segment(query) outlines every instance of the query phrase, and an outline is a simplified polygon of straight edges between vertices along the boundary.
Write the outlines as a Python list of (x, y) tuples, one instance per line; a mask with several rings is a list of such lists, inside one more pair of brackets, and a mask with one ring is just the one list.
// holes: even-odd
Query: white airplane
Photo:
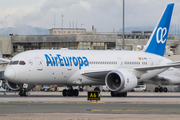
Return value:
[(180, 67), (180, 62), (173, 62), (168, 59), (163, 57), (169, 29), (174, 4), (168, 4), (160, 20), (154, 30), (144, 50), (139, 52), (133, 51), (108, 51), (80, 50), (70, 50), (66, 49), (56, 50), (37, 50), (27, 51), (19, 54), (13, 57), (12, 60), (0, 59), (3, 61), (9, 62), (9, 63), (5, 70), (4, 75), (7, 80), (8, 86), (13, 90), (20, 90), (20, 96), (27, 96), (27, 92), (36, 85), (50, 85), (54, 84), (59, 85), (65, 85), (69, 86), (69, 90), (65, 89), (63, 91), (63, 96), (72, 96), (70, 95), (78, 96), (79, 92), (77, 89), (73, 91), (72, 86), (81, 85), (106, 85), (111, 91), (111, 96), (121, 96), (126, 97), (128, 91), (136, 87), (138, 82), (143, 82), (154, 78), (161, 73), (165, 71), (171, 67)]
[(162, 85), (180, 85), (180, 69), (178, 68), (174, 68), (172, 67), (170, 68), (156, 76), (148, 80), (143, 81), (143, 83), (147, 83), (157, 85), (160, 87), (155, 87), (154, 91), (157, 92), (166, 92), (168, 91), (167, 87), (164, 87), (163, 89)]

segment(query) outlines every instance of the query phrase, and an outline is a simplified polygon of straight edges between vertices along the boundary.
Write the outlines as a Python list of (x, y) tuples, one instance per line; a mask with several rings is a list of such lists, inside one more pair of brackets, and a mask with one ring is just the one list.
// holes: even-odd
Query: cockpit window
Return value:
[(20, 65), (24, 65), (27, 64), (23, 61), (20, 61), (19, 64)]
[(12, 60), (11, 65), (16, 65), (20, 62), (18, 61), (13, 61)]

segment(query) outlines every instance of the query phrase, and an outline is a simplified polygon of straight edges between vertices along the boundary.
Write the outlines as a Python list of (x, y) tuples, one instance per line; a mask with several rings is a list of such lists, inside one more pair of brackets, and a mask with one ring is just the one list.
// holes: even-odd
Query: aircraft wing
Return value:
[[(180, 67), (180, 63), (175, 64), (175, 63), (170, 64), (170, 63), (168, 64), (159, 65), (147, 66), (137, 67), (131, 68), (138, 71), (141, 71), (142, 72), (141, 76), (138, 76), (142, 79), (140, 80), (150, 79), (165, 71), (167, 69), (171, 67)], [(103, 81), (108, 73), (116, 69), (101, 69), (103, 70), (99, 69), (99, 70), (97, 69), (95, 70), (86, 70), (81, 73), (83, 75), (87, 77), (95, 80), (99, 80)]]
[(169, 64), (178, 64), (179, 63), (180, 65), (180, 61), (176, 61), (168, 63)]
[[(171, 62), (167, 64), (180, 64), (180, 61), (174, 61), (176, 62)], [(180, 66), (176, 66), (175, 68), (180, 68)]]
[[(153, 70), (166, 68), (175, 67), (180, 67), (180, 62), (175, 64), (174, 62), (170, 63), (161, 65), (147, 66), (138, 67), (134, 67), (134, 69), (140, 71), (144, 71), (144, 72), (149, 70)], [(115, 69), (105, 69), (103, 70), (87, 70), (82, 72), (82, 76), (83, 75), (90, 77), (104, 76), (109, 72)]]
[(12, 60), (1, 58), (0, 57), (0, 61), (8, 62), (6, 64), (10, 62)]
[(107, 74), (111, 71), (113, 70), (108, 69), (110, 70), (89, 70), (82, 72), (82, 76), (83, 75), (90, 78), (97, 79), (104, 79)]
[(0, 65), (7, 64), (10, 62), (0, 62)]
[(162, 65), (146, 66), (140, 67), (134, 67), (135, 70), (141, 71), (145, 71), (152, 70), (165, 68), (176, 67), (180, 67), (180, 63), (176, 63), (172, 62), (173, 63), (170, 63)]

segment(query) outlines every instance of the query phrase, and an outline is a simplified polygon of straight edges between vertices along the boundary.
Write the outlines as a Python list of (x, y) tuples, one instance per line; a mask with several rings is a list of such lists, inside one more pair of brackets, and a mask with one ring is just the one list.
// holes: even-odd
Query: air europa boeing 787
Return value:
[[(80, 85), (106, 85), (111, 91), (111, 96), (127, 96), (127, 92), (137, 86), (137, 83), (140, 82), (145, 81), (154, 77), (171, 67), (178, 67), (180, 66), (179, 62), (172, 62), (164, 57), (165, 46), (167, 41), (168, 32), (170, 24), (174, 4), (169, 4), (162, 15), (160, 20), (154, 30), (144, 50), (139, 52), (131, 51), (105, 51), (83, 50), (70, 50), (66, 49), (54, 50), (34, 50), (21, 53), (15, 56), (10, 60), (0, 59), (9, 63), (4, 72), (5, 77), (8, 81), (8, 86), (15, 90), (20, 90), (20, 96), (27, 96), (27, 91), (36, 85), (41, 84), (39, 85), (47, 84), (65, 85), (69, 86), (69, 90), (65, 89), (63, 91), (63, 96), (71, 95), (78, 96), (79, 92), (78, 90), (73, 90), (71, 86)], [(23, 87), (23, 85), (28, 85), (28, 87)]]

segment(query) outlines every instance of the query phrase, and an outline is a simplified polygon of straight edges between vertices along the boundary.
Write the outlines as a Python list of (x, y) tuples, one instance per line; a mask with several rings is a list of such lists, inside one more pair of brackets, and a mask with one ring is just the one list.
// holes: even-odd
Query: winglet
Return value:
[(160, 56), (164, 56), (164, 53), (167, 40), (169, 28), (172, 14), (174, 5), (174, 3), (170, 4), (168, 4), (163, 14), (162, 15), (162, 16), (154, 30), (147, 44), (146, 43), (146, 48), (143, 50), (146, 52), (155, 54)]

